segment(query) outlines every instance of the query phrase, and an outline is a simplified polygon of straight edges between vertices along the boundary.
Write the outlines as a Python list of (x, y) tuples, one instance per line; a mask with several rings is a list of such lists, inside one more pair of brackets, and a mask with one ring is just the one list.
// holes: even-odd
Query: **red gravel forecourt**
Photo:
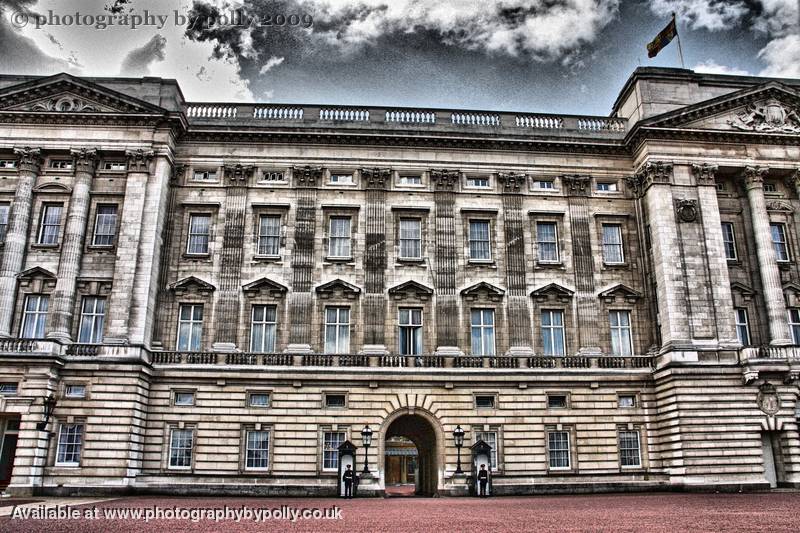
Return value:
[(101, 515), (104, 508), (139, 508), (222, 509), (227, 506), (233, 509), (275, 509), (287, 506), (297, 509), (341, 507), (343, 520), (267, 520), (262, 522), (244, 519), (240, 521), (190, 520), (97, 519), (53, 520), (13, 519), (7, 516), (0, 519), (0, 531), (16, 532), (137, 533), (144, 531), (240, 532), (289, 531), (307, 532), (326, 531), (355, 533), (366, 532), (446, 532), (621, 531), (666, 532), (688, 531), (697, 532), (767, 532), (797, 531), (800, 518), (800, 492), (782, 492), (733, 494), (701, 494), (667, 493), (476, 498), (378, 498), (343, 500), (332, 498), (321, 498), (131, 497), (78, 506), (74, 509), (99, 509)]

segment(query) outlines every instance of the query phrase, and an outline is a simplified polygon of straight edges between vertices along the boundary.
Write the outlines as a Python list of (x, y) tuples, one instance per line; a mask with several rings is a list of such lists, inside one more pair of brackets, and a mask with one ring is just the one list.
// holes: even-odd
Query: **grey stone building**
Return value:
[[(451, 110), (186, 102), (174, 80), (0, 76), (0, 483), (10, 494), (168, 491), (270, 494), (333, 494), (340, 444), (349, 439), (357, 448), (357, 471), (368, 465), (359, 490), (380, 495), (391, 483), (412, 480), (420, 494), (465, 494), (470, 473), (470, 446), (479, 440), (489, 443), (495, 494), (664, 488), (747, 489), (800, 484), (800, 443), (796, 409), (800, 366), (800, 81), (697, 74), (687, 70), (644, 68), (632, 73), (608, 117)], [(373, 430), (371, 446), (363, 447), (363, 427)], [(464, 445), (456, 448), (455, 428), (464, 430)]]

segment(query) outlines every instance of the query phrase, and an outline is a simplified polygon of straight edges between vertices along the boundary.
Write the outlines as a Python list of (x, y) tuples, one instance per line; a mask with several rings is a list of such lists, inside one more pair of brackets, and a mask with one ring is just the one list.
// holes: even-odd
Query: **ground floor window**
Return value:
[(267, 430), (248, 430), (246, 433), (246, 460), (245, 465), (246, 469), (267, 469), (269, 466), (269, 448), (270, 432)]
[(171, 430), (170, 444), (169, 467), (179, 469), (189, 469), (192, 465), (193, 444), (194, 438), (193, 429), (181, 429), (175, 428)]
[(548, 453), (549, 467), (552, 469), (568, 469), (571, 467), (570, 448), (570, 436), (568, 431), (550, 431), (548, 434)]
[(344, 432), (332, 431), (326, 431), (323, 435), (323, 459), (322, 466), (323, 470), (337, 470), (339, 465), (338, 462), (339, 457), (338, 448), (346, 440), (346, 436)]
[(620, 462), (621, 466), (626, 467), (637, 467), (641, 466), (639, 431), (619, 431), (619, 440)]
[(497, 470), (498, 460), (498, 440), (496, 431), (479, 431), (475, 433), (475, 442), (482, 440), (486, 443), (491, 446), (490, 459), (491, 463), (490, 468), (491, 472)]
[(79, 466), (82, 444), (82, 439), (85, 426), (81, 423), (73, 423), (71, 424), (61, 424), (59, 431), (59, 437), (57, 451), (56, 466)]

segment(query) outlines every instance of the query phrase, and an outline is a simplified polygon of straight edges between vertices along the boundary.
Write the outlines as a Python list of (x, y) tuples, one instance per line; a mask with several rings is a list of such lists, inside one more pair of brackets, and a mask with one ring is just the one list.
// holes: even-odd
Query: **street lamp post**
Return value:
[(37, 423), (37, 430), (44, 431), (46, 428), (53, 411), (56, 404), (56, 399), (51, 392), (47, 397), (44, 398), (43, 403), (44, 407), (43, 414), (43, 418), (41, 422)]
[(463, 445), (465, 431), (458, 424), (453, 432), (453, 436), (456, 448), (457, 448), (457, 467), (454, 474), (463, 474), (461, 463), (460, 451)]
[(365, 451), (364, 464), (362, 474), (369, 474), (368, 463), (368, 449), (371, 444), (372, 436), (373, 432), (367, 424), (361, 431), (362, 438), (362, 442), (364, 446)]

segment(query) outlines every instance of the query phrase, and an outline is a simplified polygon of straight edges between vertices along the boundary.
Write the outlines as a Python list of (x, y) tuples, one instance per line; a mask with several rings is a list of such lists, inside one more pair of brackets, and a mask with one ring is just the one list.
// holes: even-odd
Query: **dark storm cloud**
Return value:
[(127, 76), (144, 76), (148, 74), (150, 65), (154, 62), (164, 60), (167, 41), (163, 36), (156, 34), (149, 41), (142, 46), (131, 50), (126, 56), (122, 63), (120, 74)]

